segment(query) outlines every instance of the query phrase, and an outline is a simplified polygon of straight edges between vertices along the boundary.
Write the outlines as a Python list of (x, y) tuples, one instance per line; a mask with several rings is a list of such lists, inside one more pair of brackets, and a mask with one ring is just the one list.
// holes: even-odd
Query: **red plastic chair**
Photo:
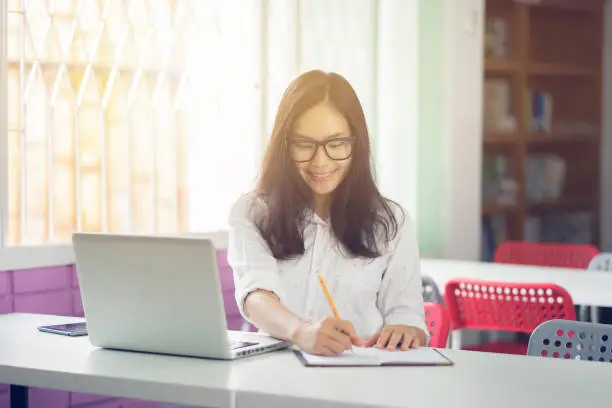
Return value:
[[(554, 319), (576, 320), (576, 313), (571, 296), (565, 289), (555, 284), (547, 283), (513, 283), (465, 279), (454, 279), (447, 282), (445, 289), (445, 301), (450, 317), (452, 330), (467, 329), (502, 331), (509, 331), (523, 333), (531, 333), (539, 324)], [(527, 344), (506, 341), (486, 343), (464, 349), (510, 354), (527, 354)]]
[(580, 269), (587, 269), (590, 262), (600, 252), (597, 247), (589, 244), (542, 243), (525, 242), (515, 241), (506, 241), (501, 244), (494, 253), (494, 262), (499, 263), (542, 266), (571, 268)]
[(450, 327), (450, 318), (444, 306), (438, 303), (427, 302), (424, 304), (425, 314), (425, 319), (430, 337), (429, 346), (436, 348), (446, 348)]

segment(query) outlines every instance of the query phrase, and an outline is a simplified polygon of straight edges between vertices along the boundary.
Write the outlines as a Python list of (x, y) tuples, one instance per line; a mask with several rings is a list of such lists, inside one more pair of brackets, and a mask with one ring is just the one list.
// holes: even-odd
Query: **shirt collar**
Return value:
[(329, 220), (325, 221), (318, 216), (313, 210), (309, 208), (310, 209), (306, 209), (305, 214), (305, 218), (306, 222), (318, 225), (328, 226), (329, 224)]

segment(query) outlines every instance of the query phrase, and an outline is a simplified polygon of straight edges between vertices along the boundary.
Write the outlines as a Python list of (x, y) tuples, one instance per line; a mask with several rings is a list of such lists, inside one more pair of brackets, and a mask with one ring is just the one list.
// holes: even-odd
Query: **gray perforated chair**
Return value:
[(612, 253), (601, 253), (593, 258), (590, 262), (588, 268), (589, 270), (602, 271), (608, 271), (612, 272)]
[(534, 356), (606, 362), (612, 362), (612, 325), (568, 320), (555, 319), (547, 321), (539, 325), (530, 336), (527, 355)]
[(431, 277), (427, 276), (422, 276), (422, 291), (424, 302), (436, 303), (440, 304), (444, 304), (443, 298), (440, 293), (439, 289), (434, 281)]
[[(602, 253), (592, 258), (588, 266), (588, 271), (603, 271), (612, 272), (612, 253)], [(590, 320), (593, 322), (599, 322), (599, 308), (595, 305), (592, 306), (582, 305), (579, 310), (579, 319), (582, 321), (588, 321), (589, 308), (590, 310)]]

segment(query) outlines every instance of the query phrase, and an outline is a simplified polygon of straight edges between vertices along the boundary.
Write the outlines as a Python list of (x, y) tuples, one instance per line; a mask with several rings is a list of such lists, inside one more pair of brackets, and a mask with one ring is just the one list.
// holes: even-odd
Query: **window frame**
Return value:
[[(7, 245), (8, 237), (8, 102), (7, 75), (8, 71), (7, 36), (2, 34), (8, 30), (8, 5), (6, 1), (0, 1), (0, 42), (0, 273), (7, 271), (29, 269), (71, 264), (76, 263), (71, 243), (57, 244), (53, 243), (37, 245), (19, 245), (11, 246)], [(218, 250), (223, 250), (227, 249), (228, 231), (212, 231), (204, 233), (185, 233), (180, 235), (205, 237), (211, 239)], [(263, 147), (268, 140), (264, 134), (258, 145), (259, 154), (263, 154)], [(262, 117), (262, 127), (267, 122)], [(262, 82), (266, 80), (265, 75), (262, 75)], [(265, 21), (262, 15), (262, 22)]]
[(31, 246), (24, 245), (20, 246), (7, 246), (8, 212), (8, 122), (7, 55), (7, 36), (2, 34), (7, 31), (8, 5), (6, 1), (0, 1), (0, 51), (0, 272), (18, 269), (26, 269), (74, 263), (74, 258), (71, 244), (55, 245), (55, 244)]
[(5, 34), (8, 29), (7, 23), (8, 19), (8, 1), (0, 1), (0, 250), (0, 260), (5, 258), (6, 241), (8, 225), (8, 116), (7, 61), (8, 57), (7, 52), (7, 44), (8, 38)]

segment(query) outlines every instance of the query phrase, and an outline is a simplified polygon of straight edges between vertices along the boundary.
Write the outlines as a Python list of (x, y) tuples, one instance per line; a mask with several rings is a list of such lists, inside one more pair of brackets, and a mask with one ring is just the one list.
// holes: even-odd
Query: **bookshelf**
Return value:
[(482, 212), (483, 260), (490, 260), (496, 247), (505, 240), (600, 243), (600, 164), (602, 113), (603, 0), (541, 0), (537, 2), (521, 0), (486, 0), (486, 18), (484, 75)]

